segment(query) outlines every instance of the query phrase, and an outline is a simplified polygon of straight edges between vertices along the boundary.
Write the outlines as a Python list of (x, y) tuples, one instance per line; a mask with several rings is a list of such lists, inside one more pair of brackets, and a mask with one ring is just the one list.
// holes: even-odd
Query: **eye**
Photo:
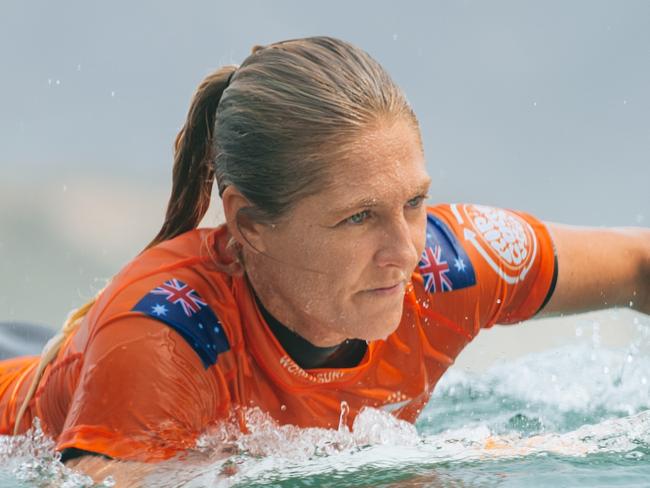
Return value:
[(428, 195), (420, 195), (416, 197), (409, 200), (406, 205), (409, 208), (419, 208), (428, 197)]
[(345, 220), (344, 222), (347, 223), (354, 225), (359, 225), (363, 223), (370, 215), (370, 211), (368, 210), (364, 210), (362, 211), (357, 213), (353, 215), (346, 219)]

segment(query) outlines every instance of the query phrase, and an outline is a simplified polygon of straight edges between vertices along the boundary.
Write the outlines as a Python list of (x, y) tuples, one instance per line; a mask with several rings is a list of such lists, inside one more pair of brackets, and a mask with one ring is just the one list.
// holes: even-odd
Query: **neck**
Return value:
[(356, 339), (346, 340), (342, 343), (331, 347), (317, 347), (302, 337), (287, 328), (268, 312), (257, 296), (253, 291), (259, 309), (270, 329), (287, 354), (303, 369), (326, 368), (342, 368), (358, 366), (368, 347), (365, 341)]
[[(266, 311), (285, 327), (314, 346), (321, 348), (328, 348), (337, 346), (349, 339), (345, 335), (333, 331), (327, 324), (321, 323), (302, 309), (298, 310), (292, 306), (289, 300), (282, 296), (269, 280), (261, 279), (256, 268), (247, 258), (246, 263), (246, 275), (257, 299)], [(273, 276), (273, 273), (265, 273), (261, 276)]]

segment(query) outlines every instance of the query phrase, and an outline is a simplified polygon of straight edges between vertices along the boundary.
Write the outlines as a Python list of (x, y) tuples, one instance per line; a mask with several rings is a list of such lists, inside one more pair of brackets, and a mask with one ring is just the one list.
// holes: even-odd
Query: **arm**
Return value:
[[(100, 483), (110, 476), (115, 480), (115, 488), (146, 488), (154, 486), (171, 486), (171, 480), (175, 486), (185, 479), (188, 473), (180, 473), (178, 460), (172, 458), (172, 462), (150, 463), (112, 459), (92, 452), (86, 452), (80, 456), (65, 461), (66, 467), (90, 476), (95, 483)], [(197, 469), (207, 462), (212, 463), (228, 460), (233, 452), (230, 446), (225, 445), (219, 449), (212, 445), (209, 452), (193, 451), (186, 451), (182, 458), (184, 464)], [(226, 462), (221, 468), (219, 474), (213, 474), (209, 477), (216, 486), (238, 471), (235, 465), (230, 465)], [(195, 476), (199, 471), (194, 472)]]
[(629, 307), (650, 315), (650, 229), (638, 228), (589, 228), (546, 223), (556, 248), (558, 263), (558, 274), (556, 287), (551, 299), (537, 316), (549, 316), (567, 313), (575, 313), (610, 307)]
[(66, 462), (67, 467), (84, 473), (92, 478), (95, 483), (101, 483), (106, 477), (111, 476), (114, 478), (116, 488), (126, 488), (146, 486), (146, 476), (152, 472), (157, 465), (131, 461), (121, 461), (109, 459), (102, 456), (98, 456), (86, 455)]
[(57, 449), (63, 451), (70, 449), (93, 452), (115, 459), (150, 463), (166, 460), (193, 447), (198, 436), (209, 422), (213, 421), (226, 394), (222, 388), (219, 375), (210, 369), (206, 369), (198, 355), (180, 335), (160, 322), (144, 316), (123, 314), (120, 318), (109, 320), (97, 329), (85, 350), (84, 361), (63, 429), (57, 440)]

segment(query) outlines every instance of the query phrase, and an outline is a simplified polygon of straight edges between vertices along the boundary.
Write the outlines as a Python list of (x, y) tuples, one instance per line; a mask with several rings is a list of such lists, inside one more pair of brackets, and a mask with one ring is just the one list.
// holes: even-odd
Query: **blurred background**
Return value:
[[(224, 64), (240, 64), (253, 45), (312, 35), (331, 35), (356, 43), (381, 62), (405, 91), (420, 120), (429, 170), (433, 178), (431, 202), (473, 202), (525, 210), (545, 220), (595, 226), (650, 225), (650, 4), (647, 0), (505, 1), (456, 0), (421, 2), (391, 2), (209, 1), (25, 1), (0, 0), (0, 321), (19, 320), (59, 327), (69, 310), (85, 302), (156, 234), (162, 222), (171, 180), (173, 138), (183, 123), (193, 90), (207, 73)], [(494, 328), (474, 342), (460, 360), (461, 367), (478, 370), (495, 360), (578, 340), (588, 328), (593, 340), (616, 347), (630, 342), (648, 319), (629, 311), (605, 311), (576, 317), (535, 321), (522, 327)], [(219, 224), (219, 205), (216, 199), (205, 225)]]

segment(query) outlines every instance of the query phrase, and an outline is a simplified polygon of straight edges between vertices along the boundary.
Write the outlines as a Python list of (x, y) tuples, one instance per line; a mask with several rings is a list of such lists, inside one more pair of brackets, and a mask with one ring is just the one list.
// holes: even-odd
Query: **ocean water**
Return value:
[[(650, 486), (650, 358), (642, 351), (648, 346), (650, 326), (638, 323), (638, 336), (628, 345), (619, 349), (602, 348), (597, 342), (588, 341), (499, 363), (485, 371), (474, 375), (453, 369), (444, 377), (416, 425), (398, 421), (385, 412), (369, 409), (359, 414), (351, 430), (299, 429), (290, 426), (278, 427), (259, 410), (247, 412), (251, 433), (244, 436), (227, 426), (200, 439), (194, 452), (184, 461), (163, 462), (142, 485), (149, 487), (510, 487), (536, 486), (633, 487)], [(0, 487), (72, 487), (113, 486), (112, 479), (94, 486), (90, 479), (61, 465), (50, 440), (36, 427), (26, 436), (0, 438)]]

